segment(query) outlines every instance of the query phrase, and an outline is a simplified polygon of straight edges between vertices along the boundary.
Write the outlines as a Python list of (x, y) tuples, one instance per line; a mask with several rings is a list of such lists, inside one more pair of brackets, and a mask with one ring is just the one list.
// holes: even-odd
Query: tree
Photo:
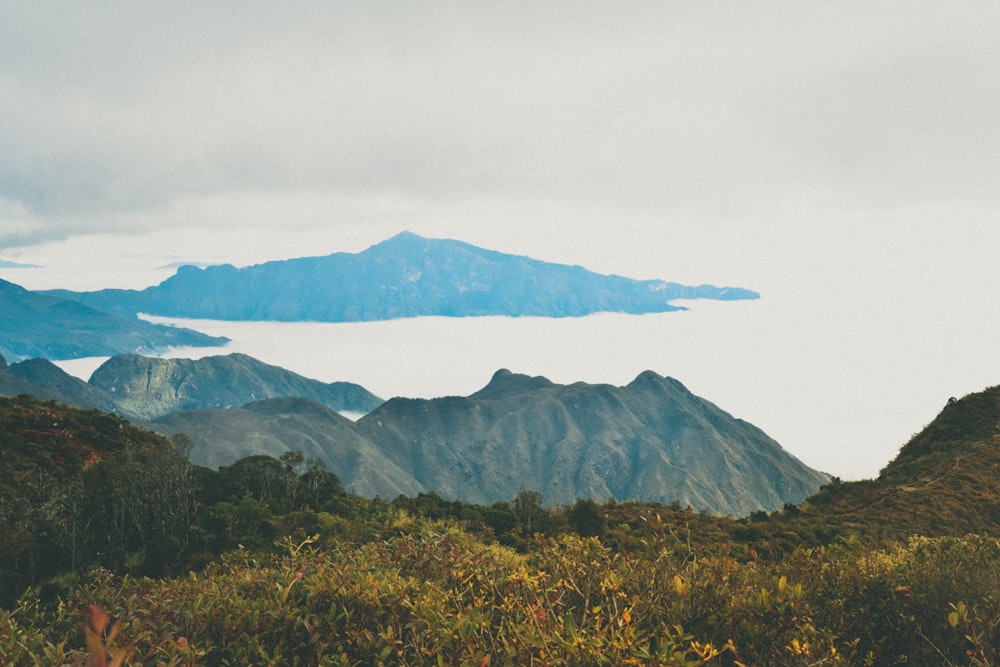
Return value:
[(523, 490), (518, 493), (513, 502), (511, 509), (514, 516), (521, 528), (524, 535), (532, 535), (532, 522), (537, 525), (539, 518), (543, 515), (544, 511), (542, 504), (543, 497), (539, 491), (527, 491)]
[(567, 511), (567, 518), (574, 531), (582, 537), (602, 537), (606, 531), (606, 520), (599, 505), (595, 501), (588, 499), (578, 499), (574, 505)]

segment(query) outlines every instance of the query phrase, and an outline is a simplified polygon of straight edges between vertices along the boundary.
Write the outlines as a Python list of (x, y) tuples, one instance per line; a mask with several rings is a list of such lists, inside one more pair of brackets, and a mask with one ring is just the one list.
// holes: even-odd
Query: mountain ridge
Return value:
[(384, 402), (375, 397), (368, 404), (346, 406), (367, 414), (354, 423), (333, 411), (346, 407), (332, 399), (334, 383), (327, 385), (238, 354), (195, 360), (166, 360), (123, 354), (108, 361), (85, 383), (44, 360), (18, 363), (0, 371), (0, 392), (27, 393), (77, 406), (110, 410), (167, 435), (185, 433), (193, 440), (192, 457), (196, 464), (226, 466), (245, 456), (264, 454), (276, 457), (296, 449), (328, 464), (352, 492), (389, 497), (427, 492), (474, 503), (504, 502), (526, 487), (540, 492), (550, 504), (570, 504), (579, 498), (677, 502), (714, 513), (740, 515), (796, 503), (829, 481), (829, 476), (810, 469), (757, 428), (698, 397), (678, 381), (646, 370), (624, 387), (580, 382), (562, 386), (542, 377), (497, 370), (486, 385), (472, 395), (423, 399), (396, 397)]
[[(829, 481), (829, 476), (807, 467), (759, 430), (690, 393), (680, 382), (647, 371), (626, 387), (579, 382), (565, 386), (501, 369), (483, 388), (469, 396), (451, 396), (429, 399), (393, 397), (354, 423), (339, 423), (339, 436), (324, 437), (306, 425), (305, 404), (258, 402), (254, 411), (270, 410), (275, 419), (286, 423), (267, 430), (255, 416), (240, 425), (238, 409), (164, 417), (152, 426), (168, 434), (185, 431), (196, 444), (195, 461), (204, 464), (225, 464), (213, 447), (233, 455), (248, 441), (257, 438), (271, 443), (266, 453), (279, 456), (284, 450), (274, 442), (295, 442), (302, 430), (311, 430), (310, 452), (323, 459), (323, 447), (343, 448), (343, 437), (367, 451), (377, 451), (383, 468), (405, 472), (376, 481), (344, 472), (336, 461), (326, 460), (350, 490), (365, 487), (385, 498), (427, 491), (474, 504), (506, 501), (523, 489), (538, 490), (549, 504), (570, 504), (579, 498), (677, 502), (716, 513), (742, 515), (799, 501)], [(229, 423), (229, 432), (221, 435), (213, 422), (216, 417)], [(406, 482), (405, 490), (385, 482)], [(294, 422), (295, 435), (285, 429)]]
[(348, 382), (324, 382), (307, 378), (280, 367), (269, 365), (247, 355), (235, 353), (197, 359), (165, 359), (135, 355), (116, 355), (97, 368), (88, 382), (70, 375), (45, 359), (33, 359), (7, 365), (5, 359), (0, 366), (0, 394), (17, 395), (24, 393), (78, 407), (98, 408), (137, 421), (149, 421), (176, 411), (239, 406), (265, 398), (305, 396), (332, 410), (347, 412), (367, 412), (381, 403), (381, 399), (359, 385)]
[(209, 336), (186, 328), (159, 325), (102, 311), (74, 300), (28, 290), (11, 282), (0, 279), (0, 353), (10, 362), (34, 358), (61, 359), (107, 356), (123, 353), (160, 351), (171, 347), (186, 346), (216, 346), (228, 342), (226, 338)]
[(883, 542), (904, 540), (913, 535), (932, 537), (970, 533), (1000, 534), (1000, 385), (956, 399), (952, 398), (932, 421), (906, 443), (875, 479), (845, 482), (834, 480), (790, 512), (781, 512), (770, 520), (793, 526), (813, 526), (817, 533), (859, 534)]
[(200, 319), (347, 322), (382, 320), (435, 315), (453, 317), (496, 315), (511, 316), (575, 317), (600, 312), (649, 313), (681, 310), (672, 300), (701, 298), (730, 300), (759, 298), (759, 293), (738, 287), (688, 286), (661, 280), (639, 280), (595, 273), (575, 265), (558, 264), (481, 248), (453, 239), (427, 239), (405, 231), (360, 252), (272, 261), (241, 268), (228, 264), (203, 267), (184, 265), (161, 284), (141, 290), (104, 290), (89, 292), (50, 290), (45, 293), (132, 318), (138, 313)]

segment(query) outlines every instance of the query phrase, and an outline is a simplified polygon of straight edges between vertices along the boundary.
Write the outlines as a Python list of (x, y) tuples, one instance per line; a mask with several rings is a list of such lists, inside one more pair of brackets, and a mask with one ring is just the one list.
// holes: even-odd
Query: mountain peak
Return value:
[(651, 370), (645, 370), (636, 377), (627, 387), (631, 389), (650, 388), (661, 388), (665, 385), (673, 387), (681, 390), (687, 393), (687, 389), (678, 381), (672, 378), (661, 375)]
[(29, 291), (17, 284), (0, 278), (0, 293), (7, 293), (19, 295), (25, 294)]
[(405, 230), (391, 237), (383, 242), (386, 243), (397, 241), (426, 240), (428, 239), (410, 231)]
[(57, 296), (74, 299), (104, 311), (132, 317), (139, 312), (177, 317), (240, 320), (351, 322), (426, 316), (504, 316), (577, 317), (599, 312), (642, 313), (667, 312), (682, 309), (671, 301), (679, 299), (756, 299), (757, 292), (709, 286), (688, 286), (656, 280), (640, 280), (596, 273), (579, 266), (552, 263), (478, 247), (460, 240), (425, 238), (406, 230), (359, 253), (335, 253), (327, 256), (282, 260), (238, 269), (226, 264), (200, 270), (182, 267), (172, 278), (141, 291), (113, 290), (86, 293), (58, 292)]
[(425, 244), (431, 240), (409, 231), (404, 231), (373, 245), (368, 249), (380, 248), (409, 247), (413, 247), (420, 244)]
[(472, 395), (475, 398), (491, 400), (496, 400), (513, 396), (544, 388), (555, 386), (551, 381), (541, 376), (532, 376), (514, 373), (507, 369), (500, 369), (494, 373), (490, 381), (484, 388)]

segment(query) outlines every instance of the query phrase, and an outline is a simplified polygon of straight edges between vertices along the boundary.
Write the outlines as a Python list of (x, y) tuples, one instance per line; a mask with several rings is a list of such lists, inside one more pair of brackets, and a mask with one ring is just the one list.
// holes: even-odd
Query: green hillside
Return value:
[(831, 484), (802, 504), (768, 521), (822, 533), (854, 534), (882, 542), (904, 539), (911, 535), (938, 536), (980, 533), (1000, 535), (1000, 387), (993, 387), (957, 400), (951, 399), (936, 418), (902, 447), (897, 457), (886, 466), (875, 480)]
[(86, 660), (148, 665), (402, 665), (425, 664), (468, 665), (995, 665), (1000, 660), (1000, 542), (997, 537), (997, 427), (1000, 423), (1000, 390), (990, 389), (952, 402), (873, 481), (829, 484), (802, 504), (741, 519), (697, 513), (677, 505), (581, 501), (551, 508), (533, 491), (490, 505), (465, 504), (429, 494), (374, 501), (344, 493), (336, 476), (292, 452), (279, 459), (256, 455), (215, 471), (193, 466), (181, 455), (190, 443), (144, 433), (111, 416), (26, 398), (0, 400), (1, 465), (2, 513), (5, 555), (0, 561), (0, 665), (69, 664)]

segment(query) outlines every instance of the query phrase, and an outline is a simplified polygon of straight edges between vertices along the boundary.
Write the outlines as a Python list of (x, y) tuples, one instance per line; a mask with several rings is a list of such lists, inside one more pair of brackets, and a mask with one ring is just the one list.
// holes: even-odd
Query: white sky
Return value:
[[(726, 331), (740, 359), (765, 349), (766, 368), (717, 357), (715, 367), (689, 370), (730, 381), (704, 381), (700, 394), (769, 431), (808, 463), (846, 477), (874, 474), (949, 398), (1000, 383), (1000, 298), (1000, 123), (1000, 4), (967, 2), (427, 3), (234, 1), (152, 3), (0, 2), (0, 260), (44, 265), (45, 269), (2, 269), (0, 276), (31, 288), (143, 287), (170, 275), (153, 269), (178, 260), (243, 264), (362, 248), (404, 230), (629, 276), (744, 286), (762, 292), (758, 310)], [(697, 385), (672, 367), (653, 369)], [(767, 384), (740, 379), (751, 371), (767, 377)]]

